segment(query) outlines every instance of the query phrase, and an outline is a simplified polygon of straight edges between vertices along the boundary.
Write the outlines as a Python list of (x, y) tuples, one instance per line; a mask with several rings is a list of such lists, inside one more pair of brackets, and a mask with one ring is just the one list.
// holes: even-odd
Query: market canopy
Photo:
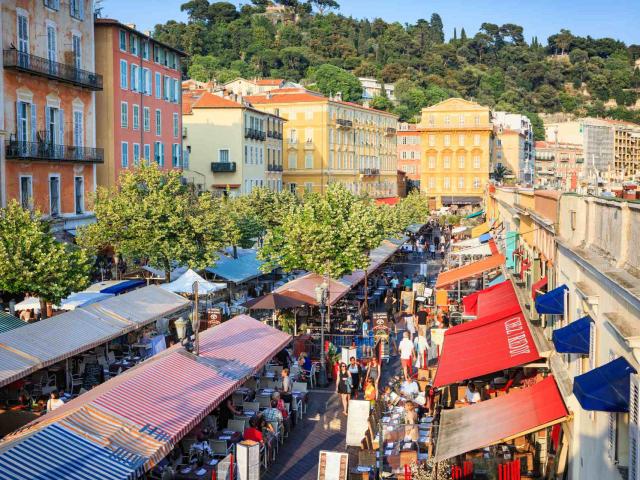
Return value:
[(117, 295), (133, 289), (141, 287), (147, 284), (144, 279), (131, 279), (129, 280), (123, 280), (116, 284), (110, 286), (99, 291), (102, 293)]
[(491, 228), (489, 222), (485, 222), (481, 224), (471, 228), (471, 237), (474, 238), (479, 237), (489, 232)]
[(419, 233), (421, 229), (426, 225), (422, 223), (413, 223), (415, 224), (410, 224), (405, 230), (410, 233), (415, 234)]
[(487, 317), (483, 319), (469, 322), (450, 328), (445, 332), (441, 355), (434, 380), (434, 386), (438, 387), (486, 375), (509, 368), (532, 362), (540, 358), (529, 327), (523, 314), (518, 314), (500, 318)]
[(212, 273), (216, 276), (235, 283), (242, 283), (264, 275), (260, 268), (265, 263), (257, 258), (257, 250), (251, 249), (237, 249), (237, 258), (234, 258), (231, 250), (225, 255), (220, 255), (214, 267), (207, 267), (206, 271)]
[(470, 219), (475, 218), (480, 216), (484, 214), (484, 209), (481, 209), (477, 211), (467, 215), (463, 218)]
[(304, 296), (295, 292), (290, 292), (286, 295), (272, 292), (268, 294), (246, 302), (243, 306), (249, 309), (254, 309), (277, 310), (300, 307), (307, 305), (313, 305), (317, 303), (314, 298)]
[(487, 233), (480, 235), (478, 238), (481, 243), (485, 243), (490, 242), (488, 241), (492, 239), (492, 237), (491, 233)]
[(468, 264), (463, 266), (446, 271), (440, 273), (436, 281), (435, 288), (441, 288), (455, 283), (459, 281), (479, 275), (487, 271), (495, 269), (501, 266), (505, 261), (505, 257), (500, 254), (496, 254)]
[(33, 309), (35, 311), (40, 311), (40, 299), (37, 297), (26, 297), (25, 299), (18, 303), (14, 306), (15, 311), (29, 310)]
[(505, 281), (505, 279), (504, 275), (500, 274), (495, 278), (489, 282), (488, 281), (488, 286), (492, 286), (496, 285)]
[[(165, 280), (166, 274), (164, 270), (154, 268), (150, 266), (146, 265), (141, 267), (142, 269), (152, 274), (154, 278), (161, 280)], [(188, 267), (184, 266), (177, 266), (170, 271), (170, 282), (175, 280), (188, 270)]]
[(223, 283), (215, 283), (207, 281), (193, 270), (189, 269), (173, 282), (160, 285), (160, 287), (168, 291), (180, 294), (193, 294), (193, 284), (198, 281), (198, 290), (200, 294), (210, 294), (225, 289), (227, 284)]
[(88, 350), (159, 319), (183, 309), (190, 304), (185, 298), (155, 286), (150, 286), (117, 296), (113, 296), (101, 302), (67, 312), (0, 334), (0, 387), (26, 376), (33, 372)]
[(475, 328), (480, 325), (477, 321), (486, 319), (490, 322), (496, 319), (502, 318), (519, 313), (521, 309), (517, 295), (511, 281), (505, 281), (467, 296), (463, 298), (464, 312), (468, 315), (473, 315), (477, 317), (477, 320), (464, 325), (472, 326)]
[(27, 323), (15, 316), (3, 311), (0, 311), (0, 333), (2, 333), (27, 325)]
[[(283, 285), (275, 290), (276, 293), (288, 295), (292, 292), (296, 295), (303, 295), (309, 298), (315, 299), (315, 292), (315, 288), (324, 282), (324, 277), (313, 273), (308, 273)], [(337, 280), (328, 279), (329, 289), (329, 304), (333, 305), (348, 293), (352, 287), (352, 284)]]
[(200, 333), (200, 353), (197, 357), (177, 345), (102, 384), (33, 422), (0, 442), (0, 468), (3, 472), (10, 471), (15, 478), (34, 478), (33, 471), (38, 471), (40, 479), (137, 478), (159, 461), (190, 431), (250, 376), (257, 372), (291, 340), (290, 336), (244, 314)]
[(64, 300), (62, 300), (58, 309), (63, 310), (74, 310), (78, 308), (86, 306), (111, 298), (114, 294), (95, 292), (77, 292), (72, 294)]
[(442, 411), (435, 454), (435, 461), (442, 461), (459, 455), (503, 442), (563, 422), (569, 415), (553, 376), (549, 376), (533, 386), (517, 390), (513, 389), (506, 395), (461, 408)]
[(458, 227), (454, 227), (451, 232), (454, 235), (459, 234), (464, 232), (471, 227), (465, 226), (456, 226)]
[(586, 316), (570, 323), (565, 327), (554, 330), (552, 334), (552, 340), (558, 353), (566, 353), (583, 354), (588, 355), (590, 350), (590, 336), (592, 320), (589, 316)]
[(625, 358), (620, 357), (608, 363), (574, 378), (573, 393), (583, 409), (588, 410), (610, 412), (629, 412), (630, 386), (630, 375), (637, 373)]
[[(370, 264), (367, 268), (367, 274), (374, 272), (376, 270), (392, 256), (406, 241), (408, 237), (402, 237), (398, 239), (391, 238), (383, 240), (380, 245), (369, 253)], [(358, 270), (350, 274), (343, 276), (340, 280), (344, 283), (354, 285), (363, 280), (365, 275), (363, 270)]]
[(479, 244), (479, 245), (467, 247), (465, 248), (449, 252), (449, 257), (475, 256), (489, 256), (493, 254), (488, 244)]
[(565, 296), (565, 292), (568, 291), (567, 286), (563, 284), (545, 294), (537, 296), (535, 300), (535, 305), (536, 309), (539, 314), (556, 314), (560, 315), (564, 314)]

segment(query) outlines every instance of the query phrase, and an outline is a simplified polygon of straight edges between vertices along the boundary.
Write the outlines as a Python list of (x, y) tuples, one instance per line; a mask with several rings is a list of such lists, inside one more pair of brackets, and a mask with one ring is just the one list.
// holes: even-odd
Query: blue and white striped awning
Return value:
[(63, 478), (70, 480), (102, 479), (123, 480), (134, 479), (143, 473), (142, 460), (123, 456), (101, 447), (57, 425), (50, 425), (4, 452), (0, 457), (0, 478), (8, 480), (58, 480)]

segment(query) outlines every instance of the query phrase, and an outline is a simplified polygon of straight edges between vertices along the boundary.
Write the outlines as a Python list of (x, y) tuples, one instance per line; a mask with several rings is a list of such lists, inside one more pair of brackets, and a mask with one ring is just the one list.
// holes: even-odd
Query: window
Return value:
[(229, 161), (229, 150), (227, 149), (221, 149), (220, 151), (219, 149), (218, 162), (223, 163), (228, 163)]
[(480, 124), (480, 116), (478, 115), (477, 114), (474, 118), (474, 122), (475, 126), (479, 126)]
[(459, 146), (464, 146), (465, 144), (465, 135), (461, 134), (458, 137), (458, 142)]
[(179, 134), (179, 118), (178, 113), (173, 113), (173, 134), (174, 138), (178, 138)]
[(451, 165), (450, 164), (450, 157), (448, 156), (444, 156), (443, 159), (443, 168), (448, 169), (449, 169)]
[(141, 48), (142, 52), (142, 57), (144, 60), (148, 60), (149, 58), (149, 42), (146, 40), (142, 40), (142, 44)]
[(134, 55), (138, 55), (138, 37), (135, 35), (130, 33), (129, 36), (129, 47), (130, 53)]
[(288, 156), (288, 169), (293, 170), (297, 169), (297, 154), (294, 152), (290, 152)]
[(84, 0), (70, 0), (70, 15), (74, 18), (80, 20), (84, 20)]
[(433, 176), (429, 178), (429, 189), (435, 189), (436, 186), (435, 177), (433, 177)]
[(459, 117), (459, 123), (462, 127), (465, 123), (465, 118), (464, 114), (460, 114)]
[(124, 30), (120, 30), (119, 33), (119, 47), (121, 51), (126, 51), (126, 33)]
[(32, 189), (32, 176), (20, 176), (20, 200), (21, 206), (25, 209), (31, 209), (32, 205), (32, 198), (33, 194)]
[(155, 96), (158, 100), (162, 98), (162, 85), (161, 74), (157, 72), (155, 74)]
[(450, 123), (450, 116), (448, 115), (444, 115), (444, 119), (443, 120), (445, 125), (449, 125)]
[(305, 182), (304, 187), (306, 192), (312, 192), (313, 190), (313, 183), (311, 182)]
[(80, 147), (84, 146), (84, 138), (83, 115), (83, 111), (73, 111), (73, 145)]
[(450, 189), (450, 178), (448, 177), (444, 177), (443, 180), (443, 188), (447, 190)]
[(144, 144), (143, 151), (143, 156), (146, 164), (149, 165), (151, 158), (151, 151), (150, 144)]
[(156, 129), (155, 127), (156, 135), (160, 136), (161, 134), (162, 127), (161, 122), (161, 110), (157, 109), (156, 108), (155, 115), (155, 121)]
[(481, 142), (479, 134), (474, 134), (474, 146), (479, 146)]
[(154, 53), (154, 61), (157, 63), (159, 63), (159, 58), (160, 48), (158, 45), (154, 45), (153, 47)]
[[(47, 27), (47, 57), (50, 62), (57, 62), (57, 34), (56, 29), (54, 25), (49, 24)], [(50, 69), (55, 68), (53, 64), (49, 66)]]
[(481, 165), (480, 156), (478, 155), (474, 155), (473, 160), (473, 168), (475, 169), (479, 169)]
[[(19, 52), (29, 54), (29, 30), (28, 17), (21, 13), (17, 13), (17, 22), (18, 50)], [(24, 56), (20, 56), (20, 63), (24, 64), (28, 63), (28, 57)]]
[(134, 166), (138, 166), (140, 163), (140, 144), (134, 142), (133, 147), (133, 162)]
[(123, 168), (127, 168), (129, 159), (128, 156), (128, 143), (126, 142), (121, 142), (121, 167)]
[(479, 177), (474, 177), (473, 186), (474, 189), (476, 190), (480, 189), (481, 182)]
[(144, 107), (143, 110), (143, 127), (144, 131), (150, 131), (150, 111), (149, 107)]
[(121, 102), (121, 127), (124, 128), (128, 128), (128, 103), (126, 102)]
[(75, 213), (80, 214), (84, 213), (84, 177), (80, 176), (74, 176), (74, 191)]
[(429, 160), (429, 168), (431, 169), (435, 169), (436, 167), (436, 158), (432, 156), (430, 156), (428, 162)]
[(451, 135), (447, 134), (445, 135), (444, 136), (444, 140), (443, 138), (444, 146), (448, 147), (449, 145), (450, 147), (451, 140), (450, 136)]
[(464, 155), (460, 155), (459, 158), (459, 167), (460, 169), (464, 169), (465, 167), (465, 157)]
[[(45, 109), (45, 129), (46, 141), (53, 144), (60, 145), (64, 144), (64, 120), (63, 111), (55, 107), (47, 106)], [(33, 118), (34, 122), (35, 124), (35, 118)]]
[(163, 97), (162, 97), (165, 101), (169, 101), (170, 83), (170, 78), (166, 76), (162, 76), (163, 82)]
[(459, 190), (463, 190), (465, 187), (465, 181), (464, 177), (459, 177), (458, 182), (458, 188)]
[(44, 0), (44, 3), (45, 7), (46, 7), (53, 10), (58, 11), (60, 7), (60, 0)]
[(429, 146), (434, 147), (436, 143), (436, 140), (435, 135), (431, 134), (429, 136)]
[(124, 60), (120, 60), (120, 87), (123, 89), (127, 89), (127, 75), (128, 77), (127, 62)]
[(132, 117), (133, 129), (138, 131), (140, 127), (139, 122), (139, 105), (135, 104), (132, 107), (132, 113), (133, 119)]
[(72, 44), (73, 64), (76, 69), (82, 69), (82, 58), (81, 41), (81, 37), (76, 34), (72, 34)]
[(138, 65), (132, 63), (131, 66), (131, 71), (130, 88), (132, 92), (138, 92), (139, 90), (139, 70)]
[(17, 125), (17, 139), (22, 142), (35, 141), (36, 123), (36, 110), (35, 105), (28, 103), (19, 101), (16, 103), (17, 117), (16, 121)]
[(50, 216), (58, 216), (60, 213), (60, 177), (57, 175), (51, 175), (49, 178), (49, 200)]
[(181, 166), (180, 163), (180, 144), (173, 144), (172, 147), (172, 167), (177, 168)]
[(334, 153), (333, 151), (329, 151), (328, 168), (330, 169), (335, 167), (334, 162)]
[(308, 169), (312, 169), (313, 167), (313, 153), (311, 152), (306, 152), (305, 155), (305, 168)]
[(154, 151), (155, 159), (156, 163), (160, 166), (164, 166), (164, 145), (160, 142), (155, 142), (154, 145)]
[(143, 68), (143, 91), (146, 95), (151, 96), (153, 88), (151, 71), (147, 68)]

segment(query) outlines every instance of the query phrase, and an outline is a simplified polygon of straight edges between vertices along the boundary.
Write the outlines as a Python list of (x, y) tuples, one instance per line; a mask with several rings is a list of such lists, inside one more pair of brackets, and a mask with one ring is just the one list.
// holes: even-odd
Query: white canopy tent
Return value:
[(90, 292), (84, 291), (82, 292), (73, 293), (68, 297), (60, 302), (60, 306), (56, 308), (63, 310), (74, 310), (78, 308), (90, 305), (94, 303), (98, 302), (114, 296), (110, 294), (98, 292)]
[(15, 310), (18, 311), (33, 309), (37, 312), (41, 311), (40, 310), (40, 301), (39, 297), (27, 297), (22, 301), (15, 305)]
[(184, 274), (174, 281), (170, 283), (160, 285), (161, 288), (175, 293), (192, 294), (193, 292), (193, 286), (194, 282), (198, 282), (198, 292), (204, 294), (210, 294), (224, 289), (227, 287), (226, 283), (214, 283), (206, 280), (194, 271), (192, 269), (188, 269)]
[(487, 244), (480, 244), (478, 245), (470, 246), (460, 249), (456, 251), (449, 252), (450, 257), (475, 256), (475, 255), (488, 256), (492, 255), (491, 247)]
[[(142, 267), (142, 269), (152, 274), (154, 279), (164, 280), (166, 275), (165, 271), (151, 267), (147, 265)], [(189, 269), (185, 266), (179, 266), (175, 268), (170, 272), (170, 281), (175, 281)]]

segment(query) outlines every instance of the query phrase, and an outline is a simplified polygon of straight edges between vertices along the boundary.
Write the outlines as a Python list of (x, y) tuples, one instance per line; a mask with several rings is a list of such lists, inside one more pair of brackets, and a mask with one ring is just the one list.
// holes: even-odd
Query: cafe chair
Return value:
[(233, 393), (232, 398), (232, 403), (234, 407), (238, 407), (244, 404), (244, 394), (240, 393)]
[(237, 433), (243, 434), (246, 426), (246, 420), (230, 419), (227, 424), (227, 429), (234, 432), (239, 432)]
[[(270, 396), (266, 395), (259, 395), (255, 398), (258, 400), (258, 408), (254, 410), (257, 411), (263, 409), (270, 408), (270, 403), (271, 399)], [(257, 403), (255, 402), (250, 402), (253, 403)]]
[(213, 458), (224, 458), (233, 451), (233, 447), (232, 447), (227, 446), (227, 442), (224, 440), (210, 440), (209, 443), (212, 453)]
[(258, 382), (256, 378), (250, 377), (252, 378), (247, 379), (245, 383), (244, 382), (244, 386), (250, 389), (256, 390), (258, 387)]
[(282, 444), (284, 443), (284, 429), (283, 425), (281, 425), (279, 421), (269, 421), (268, 423), (273, 427), (276, 437), (279, 443)]
[(256, 414), (259, 410), (261, 406), (259, 402), (243, 402), (242, 406), (244, 411), (250, 410), (256, 412)]

